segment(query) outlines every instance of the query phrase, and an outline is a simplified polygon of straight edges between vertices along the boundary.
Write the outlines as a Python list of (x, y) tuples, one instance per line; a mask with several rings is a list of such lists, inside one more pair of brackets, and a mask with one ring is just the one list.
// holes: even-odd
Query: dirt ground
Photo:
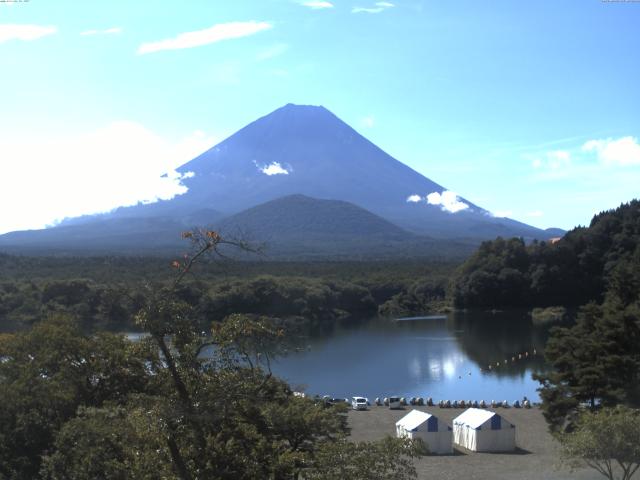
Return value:
[[(539, 409), (535, 407), (531, 409), (499, 408), (495, 410), (508, 421), (516, 426), (516, 441), (518, 449), (515, 453), (478, 453), (467, 451), (455, 450), (453, 455), (436, 456), (432, 455), (422, 457), (415, 462), (419, 479), (432, 479), (437, 480), (460, 479), (497, 480), (501, 479), (534, 480), (559, 479), (596, 480), (604, 477), (589, 468), (572, 472), (559, 466), (558, 446), (548, 432), (546, 423)], [(372, 405), (368, 411), (349, 411), (349, 422), (352, 440), (367, 441), (382, 439), (386, 435), (395, 435), (395, 422), (414, 408), (431, 413), (450, 426), (453, 419), (462, 413), (464, 409), (443, 409), (436, 407), (407, 406), (402, 410), (390, 410), (386, 407)]]

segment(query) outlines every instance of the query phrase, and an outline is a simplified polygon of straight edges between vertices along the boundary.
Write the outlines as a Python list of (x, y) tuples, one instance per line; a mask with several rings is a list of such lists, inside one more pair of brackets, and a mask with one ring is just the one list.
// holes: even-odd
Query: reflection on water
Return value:
[(511, 402), (524, 396), (536, 401), (538, 397), (536, 390), (539, 385), (531, 379), (531, 372), (543, 370), (542, 352), (547, 332), (533, 327), (528, 316), (523, 312), (490, 313), (476, 312), (459, 312), (446, 316), (396, 322), (382, 319), (377, 319), (349, 327), (340, 327), (307, 337), (301, 342), (306, 346), (277, 361), (273, 366), (274, 373), (288, 380), (294, 388), (306, 387), (307, 393), (343, 397), (362, 395), (372, 398), (398, 394), (404, 396), (429, 396), (435, 399), (482, 400), (507, 400)]

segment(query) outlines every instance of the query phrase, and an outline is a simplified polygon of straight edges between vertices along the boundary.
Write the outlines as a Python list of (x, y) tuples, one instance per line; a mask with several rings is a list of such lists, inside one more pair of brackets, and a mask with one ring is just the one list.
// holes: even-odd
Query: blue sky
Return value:
[(499, 216), (505, 215), (537, 226), (570, 228), (588, 222), (594, 213), (640, 196), (640, 2), (575, 0), (518, 2), (508, 1), (331, 0), (141, 1), (88, 2), (31, 0), (27, 2), (0, 2), (0, 160), (2, 175), (0, 231), (40, 227), (62, 217), (101, 211), (142, 200), (170, 197), (183, 190), (177, 177), (158, 178), (257, 118), (287, 103), (324, 105), (384, 150), (429, 178)]

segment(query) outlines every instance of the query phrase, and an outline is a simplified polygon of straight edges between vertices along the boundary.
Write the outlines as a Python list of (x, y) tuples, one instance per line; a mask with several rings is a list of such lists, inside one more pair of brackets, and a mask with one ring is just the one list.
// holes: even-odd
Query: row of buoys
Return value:
[(523, 401), (515, 400), (512, 405), (506, 400), (498, 401), (493, 400), (488, 404), (483, 400), (479, 402), (477, 401), (465, 401), (463, 400), (459, 401), (455, 400), (452, 402), (449, 400), (442, 400), (437, 404), (441, 408), (487, 408), (489, 405), (493, 408), (511, 408), (511, 405), (515, 408), (531, 408), (531, 404), (529, 400), (525, 398)]
[[(530, 355), (527, 350), (526, 352), (515, 355), (511, 357), (511, 363), (514, 363), (520, 360), (528, 358)], [(510, 362), (508, 358), (502, 362), (498, 361), (494, 364), (493, 363), (488, 365), (488, 371), (498, 367), (502, 365), (506, 365)], [(532, 352), (532, 356), (537, 354), (537, 350), (534, 348)]]
[[(531, 403), (525, 396), (522, 401), (516, 399), (511, 405), (507, 400), (499, 401), (492, 400), (488, 403), (483, 400), (479, 402), (477, 400), (471, 401), (459, 400), (441, 400), (436, 404), (440, 408), (486, 408), (490, 406), (492, 408), (531, 408)], [(434, 406), (436, 405), (431, 397), (391, 397), (391, 401), (389, 397), (380, 398), (376, 397), (373, 403), (377, 406), (390, 406), (390, 402), (397, 402), (402, 406), (412, 405), (415, 406)], [(349, 399), (336, 398), (332, 398), (326, 395), (321, 398), (327, 403), (340, 403), (342, 402), (349, 403)], [(305, 394), (301, 392), (293, 392), (294, 396), (305, 397)]]
[[(441, 400), (436, 404), (441, 408), (485, 408), (489, 406), (493, 408), (503, 407), (504, 408), (510, 408), (511, 404), (507, 400), (499, 401), (492, 400), (489, 404), (483, 400), (479, 402), (470, 400), (466, 401), (462, 400), (461, 401), (455, 400), (453, 402), (449, 400)], [(417, 406), (435, 406), (434, 400), (430, 397), (412, 397), (408, 399), (404, 397), (400, 397), (399, 401), (402, 406), (412, 405)], [(513, 403), (513, 408), (531, 408), (531, 403), (525, 396), (522, 401), (516, 399)], [(376, 397), (374, 403), (378, 406), (389, 406), (389, 397), (382, 398)]]
[[(430, 396), (429, 398), (423, 397), (412, 397), (408, 398), (404, 397), (399, 397), (399, 403), (403, 406), (411, 405), (416, 406), (423, 406), (425, 405), (430, 406), (434, 406), (433, 400)], [(387, 396), (382, 399), (380, 397), (376, 397), (374, 403), (378, 406), (389, 406), (390, 400)]]

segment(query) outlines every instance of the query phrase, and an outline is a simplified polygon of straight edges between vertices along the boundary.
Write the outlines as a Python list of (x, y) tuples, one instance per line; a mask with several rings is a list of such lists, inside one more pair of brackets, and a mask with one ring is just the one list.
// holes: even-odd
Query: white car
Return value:
[(352, 407), (352, 409), (357, 410), (367, 410), (368, 406), (368, 399), (364, 397), (352, 397), (351, 403)]
[(388, 398), (388, 405), (389, 409), (400, 409), (402, 408), (402, 404), (401, 397), (397, 396), (393, 396)]

